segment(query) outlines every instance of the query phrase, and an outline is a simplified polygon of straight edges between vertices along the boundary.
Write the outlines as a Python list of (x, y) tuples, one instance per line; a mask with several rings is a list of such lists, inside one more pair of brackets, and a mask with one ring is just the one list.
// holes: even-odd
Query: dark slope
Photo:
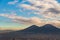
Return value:
[(10, 36), (14, 35), (12, 36), (19, 35), (25, 34), (23, 35), (28, 34), (56, 34), (60, 35), (60, 29), (55, 27), (56, 26), (54, 26), (50, 24), (46, 24), (46, 25), (39, 27), (35, 25), (33, 25), (23, 30), (15, 31), (7, 33), (6, 32), (7, 37), (9, 35)]
[(35, 33), (44, 34), (60, 34), (60, 29), (55, 27), (55, 26), (48, 24), (45, 25), (40, 27), (39, 27), (35, 25), (33, 25), (23, 30), (16, 31), (16, 33), (32, 33), (37, 34)]
[[(6, 38), (6, 39), (9, 38), (10, 39), (10, 38), (15, 38), (18, 37), (19, 38), (19, 37), (27, 37), (28, 38), (30, 36), (30, 37), (37, 37), (38, 36), (38, 37), (42, 37), (43, 36), (44, 37), (44, 35), (49, 36), (50, 35), (51, 37), (54, 36), (55, 37), (56, 35), (58, 35), (58, 38), (60, 36), (60, 29), (59, 28), (57, 28), (54, 26), (49, 24), (46, 24), (46, 25), (39, 27), (35, 25), (33, 25), (23, 30), (19, 30), (19, 31), (13, 31), (13, 32), (9, 32), (9, 33), (3, 33), (3, 34), (0, 34), (0, 39), (2, 38), (3, 39), (3, 38)], [(55, 36), (54, 35), (55, 35)]]
[(60, 40), (60, 29), (55, 27), (55, 26), (48, 24), (45, 25), (40, 27), (39, 27), (35, 25), (33, 25), (23, 30), (15, 31), (7, 33), (0, 34), (0, 40)]
[(38, 28), (41, 28), (35, 25), (33, 25), (29, 27), (21, 31), (21, 32), (26, 33), (35, 33), (39, 31), (40, 29)]
[(47, 24), (41, 27), (40, 28), (40, 32), (46, 34), (60, 34), (60, 29), (50, 24)]

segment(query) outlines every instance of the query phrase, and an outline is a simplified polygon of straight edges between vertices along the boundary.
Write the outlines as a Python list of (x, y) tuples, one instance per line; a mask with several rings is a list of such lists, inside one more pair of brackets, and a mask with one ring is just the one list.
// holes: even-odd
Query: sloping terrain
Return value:
[(33, 25), (23, 30), (15, 31), (10, 32), (6, 33), (4, 33), (0, 34), (0, 40), (60, 40), (60, 29), (55, 27), (55, 26), (48, 24), (45, 25), (40, 27), (39, 27), (35, 25)]

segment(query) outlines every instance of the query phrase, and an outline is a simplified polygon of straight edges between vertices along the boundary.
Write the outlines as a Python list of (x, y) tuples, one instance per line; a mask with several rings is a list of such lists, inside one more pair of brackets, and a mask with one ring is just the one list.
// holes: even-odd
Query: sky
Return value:
[(0, 29), (3, 30), (18, 30), (26, 28), (31, 25), (36, 25), (41, 26), (47, 24), (51, 24), (55, 25), (59, 27), (60, 25), (60, 0), (0, 0)]

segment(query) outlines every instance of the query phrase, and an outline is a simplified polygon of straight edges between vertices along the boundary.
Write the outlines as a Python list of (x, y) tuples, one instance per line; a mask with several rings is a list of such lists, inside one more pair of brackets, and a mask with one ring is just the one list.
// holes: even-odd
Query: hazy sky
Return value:
[(5, 29), (3, 28), (8, 29), (20, 29), (28, 27), (28, 25), (35, 25), (33, 24), (38, 25), (42, 25), (50, 23), (50, 24), (54, 24), (60, 26), (60, 0), (0, 0), (0, 25), (1, 29)]

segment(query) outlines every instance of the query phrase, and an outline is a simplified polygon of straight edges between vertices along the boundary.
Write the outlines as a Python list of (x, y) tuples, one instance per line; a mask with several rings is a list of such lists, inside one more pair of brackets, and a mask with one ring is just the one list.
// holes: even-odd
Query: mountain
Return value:
[(23, 30), (21, 30), (25, 33), (33, 33), (39, 31), (39, 28), (41, 28), (35, 25), (33, 25), (29, 27)]
[[(52, 40), (55, 40), (55, 38), (59, 38), (60, 37), (60, 29), (50, 24), (46, 24), (46, 25), (40, 27), (39, 26), (33, 25), (23, 30), (19, 30), (19, 31), (13, 31), (8, 33), (2, 33), (0, 34), (0, 40), (6, 40), (9, 39), (9, 40), (12, 39), (12, 40), (15, 40), (16, 39), (16, 40), (24, 39), (25, 40), (26, 38), (33, 38), (34, 40), (37, 40), (41, 38), (45, 40), (46, 39), (46, 40), (49, 40), (48, 38), (52, 39)], [(37, 39), (37, 38), (39, 38)], [(34, 38), (35, 38), (35, 39)], [(54, 39), (53, 39), (54, 38)]]
[(46, 34), (60, 34), (60, 29), (50, 24), (47, 24), (41, 27), (40, 28), (40, 32)]
[(35, 33), (44, 34), (60, 34), (60, 29), (50, 24), (46, 24), (46, 25), (40, 27), (35, 25), (33, 25), (23, 30), (15, 31), (18, 33), (32, 33), (37, 34)]

